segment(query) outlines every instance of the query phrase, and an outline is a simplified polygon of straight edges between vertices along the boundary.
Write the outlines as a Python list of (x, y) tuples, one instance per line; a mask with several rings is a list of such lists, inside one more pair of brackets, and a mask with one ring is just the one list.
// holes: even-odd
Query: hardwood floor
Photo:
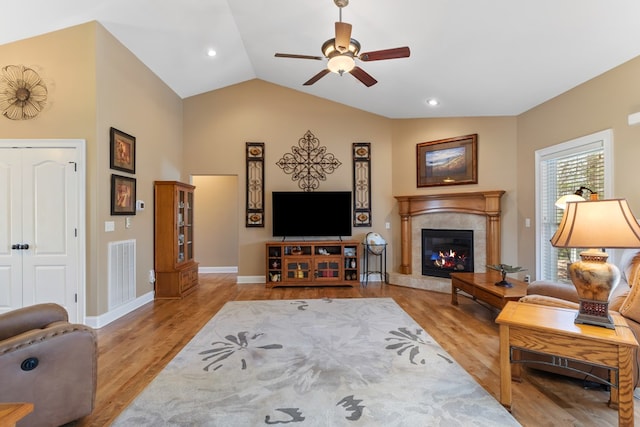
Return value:
[[(95, 411), (91, 415), (72, 424), (76, 426), (108, 426), (219, 309), (228, 301), (240, 300), (387, 297), (391, 297), (408, 313), (461, 365), (497, 400), (500, 386), (498, 351), (498, 327), (494, 321), (496, 313), (467, 298), (459, 298), (459, 306), (450, 305), (450, 295), (441, 293), (370, 282), (368, 287), (284, 288), (265, 289), (264, 284), (235, 284), (235, 274), (202, 274), (197, 290), (181, 300), (167, 300), (155, 301), (98, 330), (98, 381)], [(531, 370), (527, 372), (523, 381), (513, 385), (513, 415), (523, 426), (598, 426), (617, 425), (617, 412), (607, 406), (608, 393), (602, 389), (585, 389), (579, 381)], [(636, 420), (640, 411), (636, 402), (635, 408)]]

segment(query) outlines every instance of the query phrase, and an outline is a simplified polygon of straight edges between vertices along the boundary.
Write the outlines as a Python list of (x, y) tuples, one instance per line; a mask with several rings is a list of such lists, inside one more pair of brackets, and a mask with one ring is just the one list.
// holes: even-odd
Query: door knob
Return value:
[(13, 244), (11, 247), (12, 250), (16, 250), (20, 249), (20, 245), (18, 244)]
[(24, 250), (28, 250), (29, 248), (29, 244), (22, 244), (20, 248), (20, 249)]

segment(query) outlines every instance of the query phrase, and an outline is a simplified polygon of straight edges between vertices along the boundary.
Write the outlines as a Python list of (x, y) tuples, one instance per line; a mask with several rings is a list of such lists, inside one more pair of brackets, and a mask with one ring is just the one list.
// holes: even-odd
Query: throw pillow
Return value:
[(522, 297), (519, 301), (525, 303), (542, 305), (554, 307), (574, 309), (578, 309), (580, 307), (577, 303), (549, 296), (543, 295), (537, 295), (533, 294)]
[[(609, 310), (619, 312), (630, 292), (630, 288), (625, 284), (623, 285), (619, 285), (613, 292), (610, 296), (609, 301)], [(627, 289), (625, 291), (622, 286)]]
[(630, 287), (634, 287), (634, 286), (640, 279), (640, 251), (636, 252), (631, 260), (624, 268), (624, 274), (627, 281)]
[(631, 319), (637, 322), (640, 322), (640, 284), (637, 286), (633, 286), (629, 292), (627, 296), (619, 310), (620, 314), (627, 318)]

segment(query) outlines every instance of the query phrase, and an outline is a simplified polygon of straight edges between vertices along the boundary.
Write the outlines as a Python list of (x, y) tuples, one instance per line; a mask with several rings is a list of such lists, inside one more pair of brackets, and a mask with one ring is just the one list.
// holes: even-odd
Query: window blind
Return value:
[(562, 218), (564, 211), (555, 206), (555, 201), (563, 195), (572, 194), (582, 186), (589, 188), (598, 194), (600, 198), (604, 198), (605, 184), (605, 158), (604, 141), (595, 141), (567, 149), (555, 151), (549, 151), (544, 155), (540, 157), (539, 172), (539, 210), (541, 227), (539, 234), (540, 239), (539, 246), (540, 250), (541, 274), (540, 280), (569, 281), (567, 273), (567, 267), (569, 263), (578, 260), (581, 249), (555, 248), (550, 244), (550, 240), (557, 229)]

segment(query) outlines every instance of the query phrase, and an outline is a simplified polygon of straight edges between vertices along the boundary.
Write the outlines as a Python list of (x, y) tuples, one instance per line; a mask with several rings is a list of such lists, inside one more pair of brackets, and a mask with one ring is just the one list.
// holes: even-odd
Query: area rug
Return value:
[(269, 300), (263, 301), (229, 302), (219, 311), (115, 421), (114, 426), (262, 426), (270, 425), (323, 426), (504, 426), (519, 425), (515, 419), (459, 365), (405, 312), (390, 297), (356, 299)]

